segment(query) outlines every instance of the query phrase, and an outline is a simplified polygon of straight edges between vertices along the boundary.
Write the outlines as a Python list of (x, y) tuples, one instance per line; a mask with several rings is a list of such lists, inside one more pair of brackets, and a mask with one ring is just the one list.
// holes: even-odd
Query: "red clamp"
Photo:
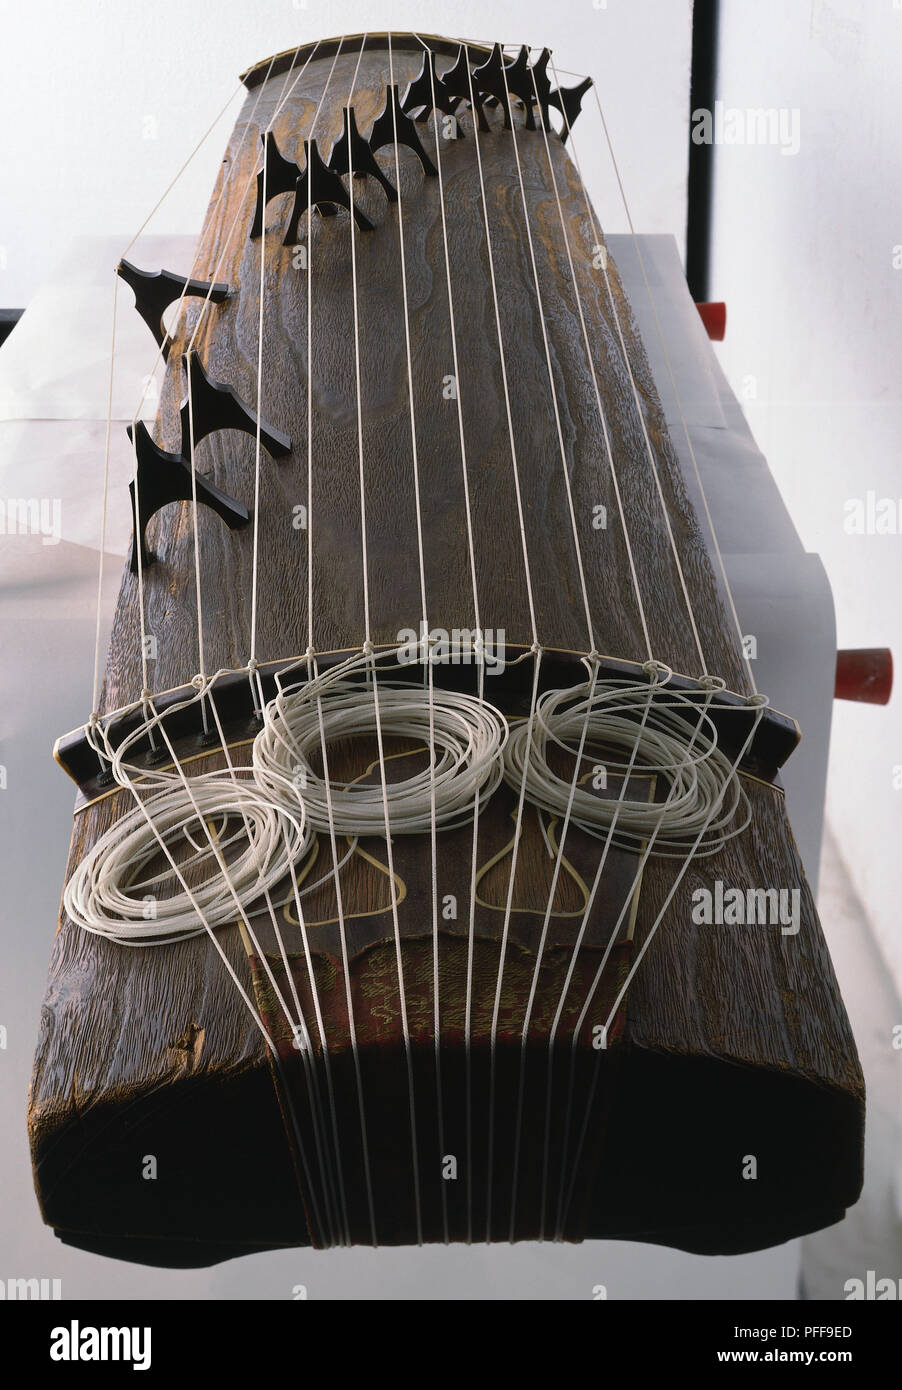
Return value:
[(710, 339), (714, 341), (723, 341), (725, 336), (726, 320), (726, 302), (703, 302), (695, 304)]
[(893, 678), (892, 652), (886, 648), (868, 649), (845, 649), (837, 652), (835, 698), (884, 705), (888, 703), (892, 692)]

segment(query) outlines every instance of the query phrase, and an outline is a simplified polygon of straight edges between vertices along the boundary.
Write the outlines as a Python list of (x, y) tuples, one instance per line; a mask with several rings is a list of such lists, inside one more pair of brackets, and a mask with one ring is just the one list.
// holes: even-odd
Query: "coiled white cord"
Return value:
[[(289, 808), (303, 804), (310, 825), (317, 830), (330, 830), (346, 835), (385, 835), (386, 805), (391, 834), (418, 834), (436, 827), (450, 828), (470, 822), (477, 802), (481, 806), (492, 794), (503, 777), (502, 752), (509, 732), (505, 718), (497, 709), (474, 696), (381, 679), (376, 686), (338, 678), (331, 672), (293, 690), (276, 695), (264, 711), (264, 727), (254, 742), (253, 761), (256, 783), (272, 801)], [(310, 755), (343, 739), (375, 735), (379, 732), (411, 739), (432, 751), (428, 765), (407, 779), (386, 783), (384, 798), (382, 784), (350, 783), (318, 777), (310, 763)]]
[[(127, 945), (162, 945), (204, 934), (207, 929), (235, 922), (240, 912), (287, 877), (290, 865), (303, 859), (313, 844), (313, 835), (299, 806), (292, 813), (272, 804), (246, 776), (248, 769), (225, 769), (190, 778), (190, 791), (183, 785), (154, 793), (115, 823), (94, 845), (70, 877), (64, 892), (64, 907), (70, 919), (88, 931)], [(154, 859), (166, 861), (160, 871), (142, 876)], [(169, 896), (157, 895), (175, 880), (182, 888)], [(206, 868), (210, 872), (187, 891), (191, 879)], [(222, 839), (228, 823), (237, 823), (234, 832)], [(187, 844), (190, 852), (179, 859), (177, 852)]]
[[(472, 695), (375, 677), (375, 662), (395, 654), (364, 652), (315, 678), (279, 692), (263, 711), (264, 726), (254, 742), (252, 765), (186, 777), (182, 769), (147, 768), (128, 761), (128, 753), (163, 724), (144, 699), (145, 721), (115, 748), (101, 722), (93, 721), (87, 735), (118, 783), (143, 799), (98, 840), (71, 876), (64, 893), (65, 911), (82, 928), (126, 945), (165, 945), (232, 922), (285, 878), (312, 850), (317, 830), (348, 836), (354, 847), (358, 836), (386, 834), (386, 808), (390, 834), (416, 834), (465, 825), (504, 780), (550, 814), (567, 815), (585, 832), (633, 850), (650, 841), (652, 854), (682, 859), (697, 833), (706, 830), (694, 853), (712, 855), (750, 822), (750, 806), (730, 762), (717, 745), (717, 729), (704, 708), (663, 684), (591, 681), (544, 693), (530, 718), (511, 731), (501, 711)], [(429, 765), (404, 780), (371, 785), (320, 778), (309, 760), (317, 751), (346, 739), (378, 734), (409, 738), (429, 752)], [(664, 802), (606, 797), (551, 770), (549, 744), (574, 755), (586, 729), (582, 758), (598, 763), (603, 748), (605, 772), (664, 780)], [(206, 697), (217, 677), (200, 679), (186, 705)], [(167, 863), (143, 877), (154, 859)], [(611, 750), (625, 752), (627, 760), (610, 759)]]
[[(614, 828), (611, 842), (634, 850), (653, 837), (652, 855), (685, 858), (687, 847), (704, 828), (705, 833), (696, 850), (696, 855), (712, 855), (750, 822), (750, 807), (730, 762), (717, 745), (717, 730), (709, 716), (688, 698), (666, 688), (598, 681), (546, 692), (538, 701), (534, 715), (512, 731), (504, 752), (505, 780), (518, 791), (524, 784), (526, 797), (554, 815), (564, 816), (569, 806), (572, 821), (587, 833), (600, 837)], [(587, 723), (583, 757), (616, 774), (663, 779), (668, 793), (663, 803), (605, 796), (554, 773), (548, 761), (549, 742), (576, 756), (572, 742), (580, 739)], [(632, 758), (625, 762), (585, 751), (591, 747), (626, 751)]]

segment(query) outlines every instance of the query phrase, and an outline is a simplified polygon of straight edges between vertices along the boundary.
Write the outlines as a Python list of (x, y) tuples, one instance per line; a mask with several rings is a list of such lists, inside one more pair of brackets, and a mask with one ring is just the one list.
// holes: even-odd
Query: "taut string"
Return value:
[[(467, 533), (467, 549), (470, 571), (475, 629), (479, 639), (484, 640), (478, 589), (473, 523), (463, 411), (463, 398), (453, 294), (439, 122), (435, 98), (435, 66), (429, 63), (436, 165), (438, 181), (446, 287), (448, 299), (450, 337), (455, 386), (455, 397)], [(475, 938), (475, 917), (479, 824), (481, 801), (478, 785), (474, 791), (471, 854), (470, 907), (468, 917), (466, 985), (464, 1025), (465, 1075), (465, 1159), (467, 1202), (467, 1242), (472, 1240), (473, 1177), (472, 1130), (472, 997)], [(480, 701), (485, 699), (485, 660), (477, 658), (477, 694)], [(434, 986), (436, 1002), (435, 1029), (437, 1061), (440, 1035), (437, 966)], [(444, 1126), (440, 1107), (439, 1112), (439, 1139), (440, 1155), (444, 1156)], [(443, 1218), (447, 1224), (447, 1206), (442, 1183)], [(427, 55), (432, 52), (417, 34), (418, 40)]]

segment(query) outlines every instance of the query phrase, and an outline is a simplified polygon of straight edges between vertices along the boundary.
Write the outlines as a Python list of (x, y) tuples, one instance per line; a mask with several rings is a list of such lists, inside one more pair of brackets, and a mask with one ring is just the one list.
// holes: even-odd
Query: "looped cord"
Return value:
[(405, 779), (385, 786), (391, 834), (414, 834), (467, 824), (500, 783), (503, 773), (501, 754), (508, 736), (507, 720), (493, 706), (474, 696), (380, 679), (378, 691), (352, 680), (334, 680), (331, 673), (290, 692), (280, 692), (264, 710), (264, 726), (254, 741), (253, 762), (256, 783), (275, 802), (288, 808), (303, 804), (312, 828), (347, 835), (384, 835), (386, 810), (381, 786), (321, 779), (309, 760), (316, 751), (340, 740), (382, 733), (405, 737), (425, 746), (430, 765)]
[(652, 685), (663, 685), (670, 681), (673, 675), (672, 669), (664, 663), (655, 659), (651, 659), (642, 664), (642, 670), (653, 678)]
[[(269, 802), (250, 781), (232, 781), (232, 768), (191, 778), (190, 791), (183, 785), (155, 793), (121, 819), (97, 841), (70, 878), (64, 892), (64, 907), (71, 920), (88, 931), (128, 946), (164, 945), (206, 933), (208, 929), (233, 923), (240, 912), (280, 882), (311, 851), (314, 837), (301, 807), (290, 812)], [(170, 893), (175, 863), (179, 878), (208, 871), (197, 885)], [(228, 823), (240, 822), (230, 835), (225, 834)], [(210, 822), (220, 822), (212, 832)]]
[[(235, 920), (237, 904), (251, 903), (309, 853), (316, 831), (384, 836), (387, 800), (390, 834), (415, 834), (469, 824), (503, 779), (552, 815), (568, 814), (587, 833), (601, 837), (616, 822), (613, 842), (634, 849), (654, 835), (653, 854), (681, 858), (693, 836), (706, 827), (696, 854), (712, 854), (749, 823), (750, 809), (738, 778), (719, 746), (714, 721), (687, 695), (662, 688), (673, 672), (661, 662), (644, 663), (652, 685), (596, 680), (542, 694), (532, 716), (511, 732), (503, 713), (477, 696), (384, 679), (369, 684), (373, 660), (390, 660), (398, 652), (364, 643), (360, 653), (312, 680), (281, 689), (262, 711), (263, 726), (253, 744), (252, 767), (200, 774), (186, 785), (180, 773), (132, 762), (133, 750), (161, 724), (162, 714), (148, 711), (148, 690), (129, 710), (145, 710), (145, 718), (116, 747), (96, 711), (86, 726), (89, 742), (119, 785), (133, 789), (139, 776), (145, 801), (103, 835), (66, 885), (66, 910), (74, 922), (125, 944), (161, 944), (205, 931), (185, 891), (154, 901), (152, 920), (148, 920), (146, 895), (174, 874), (173, 866), (141, 878), (153, 856), (189, 848), (180, 869), (211, 866), (211, 874), (194, 893), (210, 926)], [(381, 785), (320, 779), (309, 760), (323, 745), (377, 733), (410, 738), (427, 754), (427, 767), (382, 789)], [(552, 768), (548, 753), (555, 746), (572, 758), (585, 726), (584, 757), (637, 783), (664, 784), (667, 799), (605, 798), (583, 777), (576, 787)], [(218, 677), (197, 675), (191, 697), (166, 711), (168, 715), (206, 698)], [(698, 685), (712, 693), (726, 686), (720, 677), (702, 676)], [(751, 695), (746, 704), (764, 708), (766, 695)], [(229, 820), (245, 821), (224, 839)], [(230, 854), (225, 875), (217, 855)], [(210, 822), (220, 822), (211, 845)], [(536, 642), (524, 657), (542, 651)]]
[[(546, 692), (537, 703), (535, 714), (512, 732), (504, 752), (505, 781), (516, 789), (525, 784), (527, 798), (555, 816), (570, 814), (573, 822), (590, 835), (602, 837), (615, 825), (612, 842), (634, 850), (655, 835), (651, 854), (684, 859), (687, 845), (703, 831), (696, 854), (713, 854), (747, 825), (751, 815), (747, 799), (728, 759), (717, 745), (717, 730), (710, 717), (687, 697), (671, 689), (655, 700), (647, 686), (599, 682)], [(580, 739), (585, 725), (588, 729), (583, 759), (628, 777), (628, 784), (651, 780), (656, 788), (662, 781), (667, 792), (665, 802), (631, 797), (606, 798), (594, 785), (591, 772), (573, 786), (573, 775), (562, 777), (549, 764), (549, 745), (555, 745), (573, 758), (577, 754), (570, 742)], [(630, 762), (619, 761), (616, 754), (622, 750)], [(603, 754), (588, 752), (588, 745), (604, 750)]]

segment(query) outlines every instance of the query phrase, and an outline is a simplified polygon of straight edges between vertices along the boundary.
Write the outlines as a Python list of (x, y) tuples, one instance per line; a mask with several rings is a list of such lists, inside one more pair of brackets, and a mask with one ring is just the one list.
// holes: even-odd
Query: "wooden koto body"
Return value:
[[(28, 1114), (36, 1181), (45, 1220), (73, 1245), (174, 1267), (282, 1245), (618, 1237), (719, 1254), (762, 1248), (838, 1220), (861, 1189), (863, 1081), (836, 981), (774, 774), (796, 736), (791, 722), (769, 714), (739, 771), (751, 822), (712, 857), (693, 859), (670, 898), (680, 862), (651, 855), (635, 888), (636, 852), (613, 848), (568, 985), (554, 1048), (548, 1042), (600, 852), (599, 840), (570, 825), (548, 913), (562, 821), (528, 803), (516, 838), (518, 795), (503, 783), (471, 826), (407, 837), (375, 836), (342, 845), (341, 899), (350, 965), (344, 978), (329, 835), (319, 835), (304, 904), (318, 997), (324, 1010), (335, 1109), (318, 1132), (300, 1059), (260, 961), (235, 924), (217, 932), (223, 951), (278, 1042), (275, 1060), (207, 936), (153, 949), (128, 949), (84, 932), (63, 914), (52, 955)], [(542, 131), (541, 102), (515, 100), (508, 130), (488, 49), (468, 48), (482, 130), (468, 101), (454, 100), (461, 138), (447, 138), (446, 110), (415, 125), (432, 166), (439, 120), (441, 178), (405, 143), (390, 141), (375, 156), (398, 201), (372, 176), (342, 179), (371, 228), (352, 228), (348, 209), (323, 202), (283, 245), (295, 203), (292, 189), (267, 199), (262, 235), (252, 236), (264, 134), (271, 125), (277, 155), (303, 172), (310, 131), (325, 162), (342, 134), (348, 101), (366, 138), (396, 83), (401, 99), (425, 68), (419, 39), (385, 35), (335, 41), (270, 60), (246, 73), (247, 97), (227, 149), (191, 274), (229, 287), (218, 303), (187, 297), (173, 333), (154, 441), (177, 454), (188, 342), (203, 366), (291, 444), (280, 458), (263, 448), (255, 500), (255, 437), (218, 428), (195, 451), (198, 474), (252, 513), (252, 524), (231, 530), (208, 505), (196, 509), (206, 672), (247, 665), (256, 533), (256, 653), (270, 693), (277, 666), (303, 655), (360, 652), (365, 636), (361, 470), (366, 502), (366, 570), (371, 642), (389, 649), (422, 620), (422, 582), (431, 629), (474, 631), (474, 572), (482, 627), (502, 636), (509, 660), (484, 674), (484, 696), (513, 721), (530, 713), (539, 640), (538, 692), (585, 681), (589, 642), (577, 555), (581, 554), (595, 650), (638, 680), (649, 652), (696, 687), (701, 668), (691, 610), (707, 663), (742, 707), (751, 687), (701, 521), (691, 508), (632, 314), (562, 138)], [(198, 670), (193, 507), (186, 500), (158, 511), (148, 525), (144, 628), (157, 639), (150, 680), (155, 693), (185, 688)], [(68, 874), (134, 799), (101, 778), (79, 734), (61, 743), (60, 757), (82, 784)], [(142, 690), (138, 577), (126, 568), (109, 651), (102, 713), (125, 708)], [(694, 922), (698, 889), (795, 891), (798, 930)], [(311, 981), (290, 906), (282, 912), (289, 972), (260, 916), (271, 974), (312, 1010)], [(232, 755), (247, 752), (259, 725), (244, 675), (222, 697)], [(379, 780), (379, 751), (365, 740), (335, 748), (331, 776)], [(186, 725), (172, 729), (186, 773), (223, 766), (223, 754)], [(422, 753), (390, 737), (381, 764), (390, 781), (422, 765)], [(665, 903), (663, 917), (600, 1049), (596, 1034)], [(429, 39), (438, 77), (466, 72), (456, 43)], [(476, 690), (476, 668), (434, 664), (435, 686)], [(592, 982), (623, 904), (624, 921), (594, 994)], [(396, 665), (391, 678), (424, 683), (427, 669)], [(630, 790), (659, 801), (664, 790), (646, 781)], [(156, 1158), (156, 1179), (141, 1177), (146, 1155)]]

